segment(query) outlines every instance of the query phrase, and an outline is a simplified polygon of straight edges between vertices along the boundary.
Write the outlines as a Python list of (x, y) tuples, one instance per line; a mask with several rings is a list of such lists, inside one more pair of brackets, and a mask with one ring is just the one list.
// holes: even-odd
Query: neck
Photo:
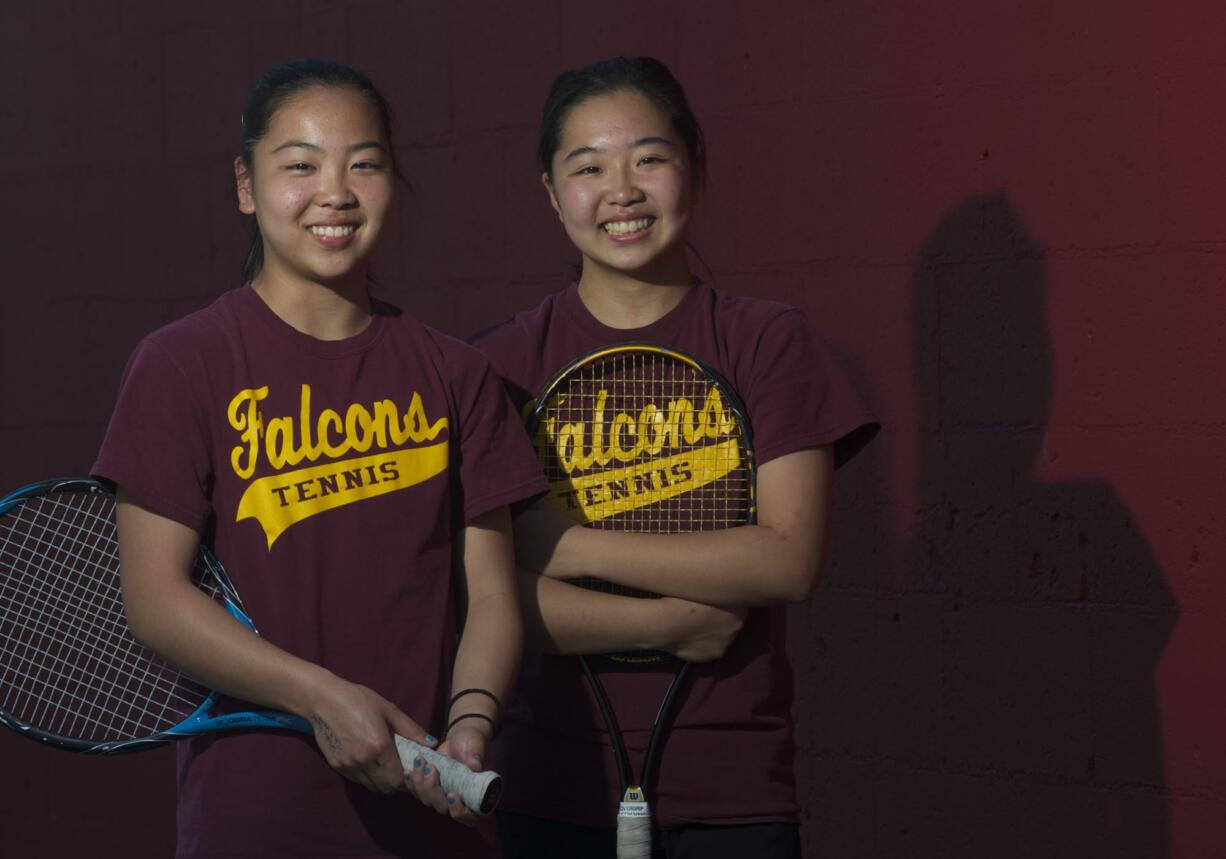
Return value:
[(667, 265), (658, 266), (655, 271), (627, 273), (602, 267), (586, 258), (578, 287), (579, 295), (586, 308), (598, 321), (611, 328), (628, 329), (645, 327), (665, 316), (679, 304), (691, 287), (693, 281), (683, 252)]
[(353, 282), (326, 284), (300, 279), (290, 279), (272, 276), (267, 272), (261, 272), (252, 282), (252, 288), (272, 311), (287, 324), (300, 332), (322, 340), (342, 340), (357, 335), (369, 325), (372, 317), (370, 298), (364, 281), (359, 284)]

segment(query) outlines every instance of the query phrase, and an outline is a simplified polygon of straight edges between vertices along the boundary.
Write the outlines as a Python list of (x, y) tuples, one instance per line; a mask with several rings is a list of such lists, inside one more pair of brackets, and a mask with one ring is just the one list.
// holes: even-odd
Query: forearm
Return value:
[[(452, 696), (468, 689), (485, 689), (501, 702), (509, 695), (517, 673), (523, 648), (523, 628), (516, 588), (509, 512), (503, 507), (482, 515), (460, 532), (457, 539), (457, 548), (461, 561), (457, 585), (461, 599), (466, 607), (461, 637), (452, 673)], [(475, 713), (490, 719), (468, 719), (457, 724), (476, 728), (488, 736), (492, 735), (499, 713), (494, 700), (482, 694), (467, 694), (452, 703), (447, 716), (449, 726), (461, 715)]]
[(434, 742), (408, 716), (370, 689), (347, 681), (256, 636), (191, 583), (190, 575), (199, 540), (197, 534), (183, 525), (142, 508), (121, 490), (116, 510), (125, 609), (132, 632), (150, 648), (206, 686), (257, 705), (295, 713), (312, 725), (319, 746), (329, 764), (348, 778), (373, 790), (388, 792), (404, 789), (403, 768), (391, 738), (394, 733), (418, 742)]
[[(513, 686), (520, 661), (523, 643), (522, 627), (517, 600), (505, 595), (492, 595), (470, 604), (452, 675), (452, 695), (473, 688), (489, 691), (501, 702), (506, 700)], [(464, 713), (478, 713), (496, 722), (498, 717), (497, 707), (492, 699), (480, 694), (468, 694), (453, 702), (447, 717), (448, 724)], [(493, 726), (480, 718), (458, 723), (493, 734)]]
[(208, 687), (254, 704), (291, 712), (309, 720), (314, 716), (312, 702), (318, 697), (321, 687), (335, 678), (321, 667), (297, 657), (261, 638), (236, 621), (226, 610), (184, 579), (125, 586), (125, 606), (131, 628), (139, 640), (187, 675)]
[(566, 579), (592, 576), (631, 587), (718, 606), (751, 607), (801, 601), (809, 595), (826, 561), (832, 452), (828, 447), (800, 451), (773, 460), (761, 467), (758, 477), (758, 523), (724, 530), (671, 534), (648, 534), (580, 528), (568, 522), (559, 527), (559, 516), (543, 511), (530, 511), (523, 516), (524, 548), (534, 550), (528, 563), (551, 578)]
[(524, 621), (526, 647), (535, 652), (557, 654), (593, 654), (624, 650), (663, 649), (669, 626), (666, 607), (661, 601), (617, 596), (589, 590), (521, 569), (518, 577)]
[(563, 538), (568, 545), (558, 553), (561, 562), (552, 574), (566, 579), (588, 575), (634, 588), (721, 606), (752, 607), (805, 600), (817, 576), (822, 561), (814, 546), (784, 536), (765, 526), (746, 526), (729, 530), (666, 535), (574, 529)]

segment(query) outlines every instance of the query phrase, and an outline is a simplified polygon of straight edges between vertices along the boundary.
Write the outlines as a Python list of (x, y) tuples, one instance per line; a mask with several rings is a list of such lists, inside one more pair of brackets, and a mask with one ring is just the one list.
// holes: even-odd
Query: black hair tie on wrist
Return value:
[[(497, 697), (491, 692), (485, 689), (473, 687), (463, 690), (453, 695), (448, 705), (448, 713), (460, 698), (470, 694), (478, 694), (483, 695), (491, 699), (495, 704), (496, 708), (495, 719), (500, 721), (501, 717), (501, 703)], [(491, 719), (491, 724), (495, 721)]]
[(446, 729), (446, 733), (450, 733), (451, 729), (459, 722), (466, 719), (477, 718), (488, 722), (493, 730), (493, 736), (497, 736), (497, 723), (490, 717), (481, 713), (472, 712), (463, 714), (451, 720)]

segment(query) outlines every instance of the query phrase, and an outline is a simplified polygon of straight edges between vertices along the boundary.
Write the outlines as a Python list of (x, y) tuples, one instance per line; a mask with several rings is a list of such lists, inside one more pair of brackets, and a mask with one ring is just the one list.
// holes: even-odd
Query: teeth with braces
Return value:
[(654, 218), (642, 218), (628, 221), (613, 221), (605, 223), (603, 227), (606, 232), (613, 235), (624, 235), (644, 230), (654, 222)]

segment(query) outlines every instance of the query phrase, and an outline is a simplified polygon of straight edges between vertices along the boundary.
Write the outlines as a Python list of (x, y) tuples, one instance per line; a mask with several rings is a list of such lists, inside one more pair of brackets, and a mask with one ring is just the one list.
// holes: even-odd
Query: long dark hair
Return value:
[[(269, 70), (258, 80), (248, 96), (241, 119), (240, 138), (240, 157), (248, 172), (253, 171), (253, 150), (258, 141), (263, 138), (274, 115), (287, 100), (298, 92), (314, 87), (349, 87), (366, 99), (374, 110), (391, 152), (392, 130), (391, 111), (385, 98), (366, 75), (348, 66), (326, 59), (306, 58), (285, 63)], [(251, 220), (250, 242), (244, 258), (242, 273), (245, 283), (253, 280), (263, 267), (264, 255), (263, 239), (255, 216)]]
[(660, 109), (685, 145), (696, 183), (705, 175), (706, 153), (702, 129), (689, 104), (681, 85), (663, 63), (652, 57), (616, 57), (562, 73), (554, 80), (545, 104), (541, 123), (537, 154), (542, 171), (552, 179), (552, 160), (561, 144), (562, 128), (570, 111), (589, 97), (626, 90), (641, 93)]

